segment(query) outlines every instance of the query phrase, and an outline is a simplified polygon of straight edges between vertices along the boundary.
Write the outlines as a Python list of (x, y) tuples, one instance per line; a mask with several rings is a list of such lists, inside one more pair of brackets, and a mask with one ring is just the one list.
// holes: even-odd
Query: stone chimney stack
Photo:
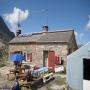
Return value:
[(19, 36), (21, 34), (21, 30), (16, 30), (16, 36)]
[(48, 32), (48, 26), (46, 25), (45, 24), (42, 28), (43, 32)]

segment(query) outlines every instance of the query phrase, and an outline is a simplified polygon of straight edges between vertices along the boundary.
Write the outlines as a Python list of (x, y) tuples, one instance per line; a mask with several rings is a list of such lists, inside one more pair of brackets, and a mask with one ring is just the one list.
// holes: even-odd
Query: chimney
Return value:
[(21, 30), (16, 30), (16, 36), (19, 36), (21, 34)]
[(48, 26), (46, 25), (45, 24), (42, 28), (43, 32), (48, 32)]

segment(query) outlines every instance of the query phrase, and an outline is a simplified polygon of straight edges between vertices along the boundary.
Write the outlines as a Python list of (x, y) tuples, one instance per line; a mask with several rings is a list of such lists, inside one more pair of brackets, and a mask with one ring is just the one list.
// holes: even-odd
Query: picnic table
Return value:
[[(21, 87), (23, 87), (27, 88), (25, 87), (29, 88), (42, 86), (42, 85), (51, 79), (52, 79), (53, 75), (54, 74), (50, 72), (50, 74), (48, 68), (46, 67), (43, 67), (39, 68), (35, 70), (28, 69), (28, 72), (26, 69), (27, 73), (25, 73), (25, 68), (17, 69), (12, 69), (11, 68), (10, 73), (15, 75), (15, 77), (18, 77), (18, 80)], [(22, 73), (22, 70), (24, 70), (24, 73)], [(16, 75), (16, 73), (17, 73), (17, 74)]]
[(23, 77), (25, 77), (25, 79), (24, 80), (20, 80), (20, 82), (19, 82), (22, 88), (23, 87), (29, 87), (30, 88), (34, 86), (34, 87), (38, 87), (42, 85), (43, 85), (43, 76), (41, 77), (40, 73), (41, 75), (43, 73), (44, 75), (44, 72), (47, 72), (48, 70), (48, 68), (46, 67), (42, 67), (40, 68), (39, 68), (35, 70), (31, 71), (31, 75), (30, 73), (28, 77), (28, 73), (30, 72), (27, 72), (26, 77), (22, 74), (18, 75), (18, 76), (22, 78)]

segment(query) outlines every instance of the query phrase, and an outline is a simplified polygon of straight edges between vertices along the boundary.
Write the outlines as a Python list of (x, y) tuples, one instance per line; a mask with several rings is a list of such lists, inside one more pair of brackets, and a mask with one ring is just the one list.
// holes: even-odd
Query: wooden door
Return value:
[(49, 51), (48, 54), (48, 67), (54, 69), (55, 65), (55, 52), (53, 51)]

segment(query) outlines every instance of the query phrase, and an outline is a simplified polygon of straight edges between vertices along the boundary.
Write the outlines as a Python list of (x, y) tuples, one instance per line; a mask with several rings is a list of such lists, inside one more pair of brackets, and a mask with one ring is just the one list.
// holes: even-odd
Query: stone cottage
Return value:
[(43, 66), (54, 67), (56, 65), (56, 61), (63, 59), (62, 60), (64, 61), (64, 65), (66, 65), (66, 61), (67, 55), (73, 52), (77, 49), (77, 45), (74, 33), (74, 30), (73, 29), (65, 30), (52, 31), (48, 31), (48, 26), (43, 26), (43, 31), (39, 33), (33, 33), (30, 35), (19, 35), (17, 36), (9, 42), (9, 56), (12, 53), (17, 51), (23, 53), (25, 55), (26, 61), (30, 61), (31, 64), (34, 64), (38, 66)]

